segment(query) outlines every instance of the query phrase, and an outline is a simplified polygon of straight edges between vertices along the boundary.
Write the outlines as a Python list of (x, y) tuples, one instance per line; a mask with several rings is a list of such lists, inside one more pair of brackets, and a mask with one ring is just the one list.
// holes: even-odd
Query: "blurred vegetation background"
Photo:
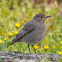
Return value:
[[(35, 48), (37, 53), (55, 53), (62, 54), (62, 0), (0, 0), (0, 51), (20, 51), (24, 53), (28, 53), (30, 52), (28, 47), (27, 44), (22, 42), (16, 43), (12, 45), (7, 48), (5, 48), (5, 46), (10, 44), (10, 43), (16, 36), (16, 35), (19, 31), (20, 30), (21, 30), (24, 24), (33, 18), (36, 14), (41, 13), (43, 13), (47, 15), (51, 15), (51, 18), (50, 18), (46, 20), (47, 30), (48, 28), (47, 34), (43, 41), (42, 42), (35, 45), (34, 44), (34, 48)], [(30, 44), (31, 53), (34, 53), (34, 51), (31, 45)]]

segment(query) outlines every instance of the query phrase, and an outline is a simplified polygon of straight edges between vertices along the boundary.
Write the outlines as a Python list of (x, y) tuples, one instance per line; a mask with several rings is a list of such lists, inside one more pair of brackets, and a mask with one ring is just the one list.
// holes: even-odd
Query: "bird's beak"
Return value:
[(50, 17), (52, 16), (46, 16), (46, 18)]

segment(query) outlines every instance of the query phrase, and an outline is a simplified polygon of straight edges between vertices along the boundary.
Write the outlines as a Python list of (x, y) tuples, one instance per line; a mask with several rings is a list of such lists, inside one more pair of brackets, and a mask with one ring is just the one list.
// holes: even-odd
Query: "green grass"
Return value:
[[(10, 44), (10, 43), (15, 37), (15, 31), (18, 31), (22, 29), (24, 24), (23, 22), (25, 22), (25, 23), (29, 20), (31, 20), (34, 16), (34, 15), (38, 13), (42, 13), (42, 7), (41, 9), (39, 5), (38, 4), (36, 8), (32, 8), (32, 4), (33, 5), (31, 2), (27, 1), (26, 0), (27, 5), (25, 6), (24, 7), (25, 1), (22, 2), (20, 6), (18, 5), (17, 0), (16, 0), (12, 3), (14, 4), (13, 7), (15, 9), (11, 10), (10, 9), (11, 5), (11, 1), (1, 1), (0, 4), (0, 39), (2, 42), (0, 45), (0, 51), (18, 51), (24, 53), (30, 53), (29, 49), (26, 43), (21, 42), (17, 43), (15, 43), (7, 48), (5, 48), (5, 46)], [(45, 7), (45, 12), (43, 12), (47, 15), (51, 15), (51, 19), (50, 17), (46, 22), (47, 28), (48, 30), (49, 29), (47, 33), (46, 37), (44, 39), (41, 43), (42, 44), (35, 44), (38, 45), (38, 49), (35, 51), (40, 54), (41, 53), (51, 53), (49, 54), (54, 53), (62, 52), (62, 44), (60, 43), (62, 40), (62, 34), (61, 23), (62, 19), (61, 12), (60, 12), (62, 9), (62, 7), (57, 4), (57, 6), (54, 2), (53, 4), (55, 6), (49, 7), (51, 6), (47, 4)], [(15, 25), (15, 23), (19, 23), (20, 25), (21, 26), (17, 28)], [(34, 53), (34, 51), (31, 45), (30, 44), (31, 53)], [(8, 34), (9, 32), (13, 33), (13, 36), (10, 37)], [(45, 51), (44, 46), (48, 46), (50, 47), (46, 50)], [(52, 27), (50, 29), (49, 28), (52, 23)], [(7, 40), (5, 41), (4, 39), (6, 36)], [(4, 32), (4, 35), (1, 34)], [(39, 48), (41, 51), (38, 51)], [(55, 46), (55, 48), (52, 47)]]

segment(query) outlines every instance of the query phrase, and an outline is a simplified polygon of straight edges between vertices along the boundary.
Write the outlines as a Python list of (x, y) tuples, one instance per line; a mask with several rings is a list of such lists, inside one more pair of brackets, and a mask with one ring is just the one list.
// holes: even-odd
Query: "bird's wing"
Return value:
[(25, 24), (22, 30), (20, 30), (18, 34), (16, 36), (16, 41), (22, 38), (26, 35), (34, 30), (36, 26), (33, 24), (28, 22), (28, 23)]
[(36, 25), (32, 24), (34, 23), (27, 22), (22, 29), (23, 30), (20, 30), (18, 34), (17, 34), (15, 39), (10, 43), (11, 44), (5, 47), (7, 47), (15, 43), (15, 42), (19, 42), (21, 38), (22, 38), (26, 35), (33, 31), (35, 29)]

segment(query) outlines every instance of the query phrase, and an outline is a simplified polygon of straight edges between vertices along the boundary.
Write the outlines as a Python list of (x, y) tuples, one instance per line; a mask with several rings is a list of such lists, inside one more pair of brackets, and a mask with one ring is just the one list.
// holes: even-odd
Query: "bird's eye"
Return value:
[(42, 18), (42, 17), (41, 16), (41, 18)]

